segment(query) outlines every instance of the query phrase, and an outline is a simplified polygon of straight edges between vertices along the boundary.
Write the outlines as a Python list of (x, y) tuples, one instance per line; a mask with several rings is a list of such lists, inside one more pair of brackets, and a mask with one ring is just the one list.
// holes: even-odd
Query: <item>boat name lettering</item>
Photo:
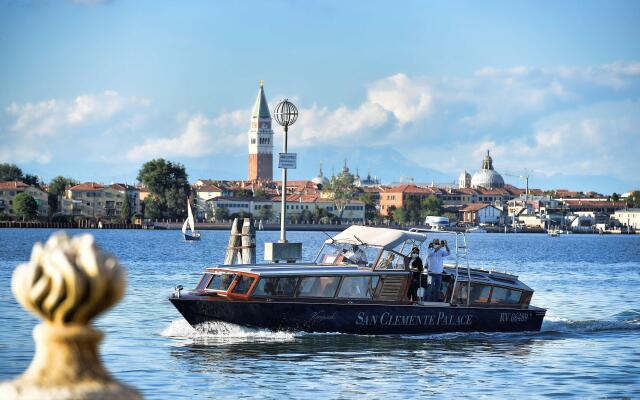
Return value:
[(375, 326), (379, 325), (388, 326), (466, 326), (472, 324), (472, 314), (462, 314), (458, 315), (445, 313), (441, 311), (433, 314), (413, 315), (393, 314), (389, 312), (384, 312), (380, 314), (361, 312), (357, 313), (355, 325)]
[(523, 312), (517, 313), (504, 312), (500, 313), (500, 323), (521, 322), (527, 322), (529, 317), (528, 313), (521, 313)]
[(336, 318), (336, 312), (329, 314), (324, 311), (319, 311), (312, 314), (307, 322), (307, 325), (311, 324), (317, 321), (330, 320), (335, 320)]

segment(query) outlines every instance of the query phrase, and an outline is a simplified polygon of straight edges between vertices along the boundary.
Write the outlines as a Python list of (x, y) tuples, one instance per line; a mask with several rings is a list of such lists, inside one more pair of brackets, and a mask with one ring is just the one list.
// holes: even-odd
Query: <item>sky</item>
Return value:
[[(325, 175), (340, 171), (346, 158), (350, 169), (380, 177), (384, 183), (403, 181), (451, 183), (464, 169), (472, 173), (480, 167), (483, 155), (490, 149), (495, 167), (508, 182), (523, 188), (522, 174), (530, 174), (530, 187), (623, 193), (640, 187), (640, 2), (606, 1), (509, 2), (473, 1), (198, 1), (0, 0), (0, 161), (13, 163), (47, 181), (60, 174), (85, 181), (134, 183), (142, 163), (160, 157), (184, 164), (191, 179), (246, 179), (249, 118), (258, 90), (258, 82), (262, 79), (271, 110), (281, 98), (290, 98), (300, 109), (300, 118), (289, 130), (289, 150), (298, 153), (298, 168), (289, 172), (290, 179), (311, 179), (323, 162)], [(283, 132), (274, 124), (277, 153)]]

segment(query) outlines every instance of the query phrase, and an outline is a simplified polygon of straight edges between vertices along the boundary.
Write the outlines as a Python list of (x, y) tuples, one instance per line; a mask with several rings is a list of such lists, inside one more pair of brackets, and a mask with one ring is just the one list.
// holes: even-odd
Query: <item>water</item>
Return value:
[[(166, 299), (177, 283), (193, 288), (203, 266), (222, 261), (228, 232), (205, 231), (201, 242), (183, 242), (178, 231), (91, 231), (103, 248), (117, 255), (128, 270), (128, 288), (124, 300), (95, 322), (107, 334), (101, 350), (108, 369), (119, 379), (141, 390), (148, 399), (163, 399), (182, 397), (301, 398), (399, 398), (432, 396), (444, 398), (587, 397), (640, 397), (640, 236), (565, 235), (558, 238), (528, 234), (477, 234), (468, 236), (472, 264), (512, 272), (536, 290), (532, 304), (549, 308), (541, 333), (497, 334), (476, 333), (389, 337), (273, 332), (247, 329), (225, 324), (212, 324), (200, 330), (191, 329)], [(9, 289), (11, 272), (18, 264), (28, 259), (33, 242), (46, 240), (52, 230), (0, 229), (0, 314), (0, 381), (20, 374), (30, 363), (33, 353), (31, 331), (37, 321), (18, 306)], [(289, 240), (302, 242), (306, 259), (312, 258), (326, 236), (321, 233), (290, 232)], [(258, 232), (258, 259), (262, 259), (262, 241), (277, 240), (277, 232)]]

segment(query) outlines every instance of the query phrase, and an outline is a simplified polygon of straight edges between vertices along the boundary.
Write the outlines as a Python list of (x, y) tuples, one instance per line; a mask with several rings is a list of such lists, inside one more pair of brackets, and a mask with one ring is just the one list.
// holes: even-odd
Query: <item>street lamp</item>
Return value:
[(295, 105), (287, 99), (285, 99), (277, 104), (274, 110), (273, 116), (278, 124), (284, 127), (283, 153), (280, 155), (279, 166), (282, 170), (282, 181), (281, 204), (280, 238), (280, 242), (284, 243), (287, 242), (286, 237), (285, 225), (286, 215), (286, 195), (287, 173), (287, 166), (283, 164), (283, 155), (287, 159), (288, 141), (288, 127), (294, 124), (298, 117), (298, 111)]

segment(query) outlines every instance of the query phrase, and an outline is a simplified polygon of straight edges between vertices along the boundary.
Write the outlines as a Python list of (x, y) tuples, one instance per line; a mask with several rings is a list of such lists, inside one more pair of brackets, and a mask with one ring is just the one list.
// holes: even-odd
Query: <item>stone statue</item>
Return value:
[(13, 274), (12, 291), (21, 305), (44, 321), (34, 328), (33, 334), (36, 346), (35, 355), (28, 369), (14, 381), (0, 383), (0, 393), (8, 399), (141, 399), (141, 395), (136, 391), (117, 382), (104, 368), (98, 355), (98, 344), (104, 335), (90, 326), (91, 320), (122, 299), (125, 287), (125, 275), (116, 258), (101, 251), (91, 235), (82, 235), (70, 239), (65, 233), (58, 233), (51, 236), (43, 247), (39, 242), (34, 245), (30, 261), (17, 267)]

